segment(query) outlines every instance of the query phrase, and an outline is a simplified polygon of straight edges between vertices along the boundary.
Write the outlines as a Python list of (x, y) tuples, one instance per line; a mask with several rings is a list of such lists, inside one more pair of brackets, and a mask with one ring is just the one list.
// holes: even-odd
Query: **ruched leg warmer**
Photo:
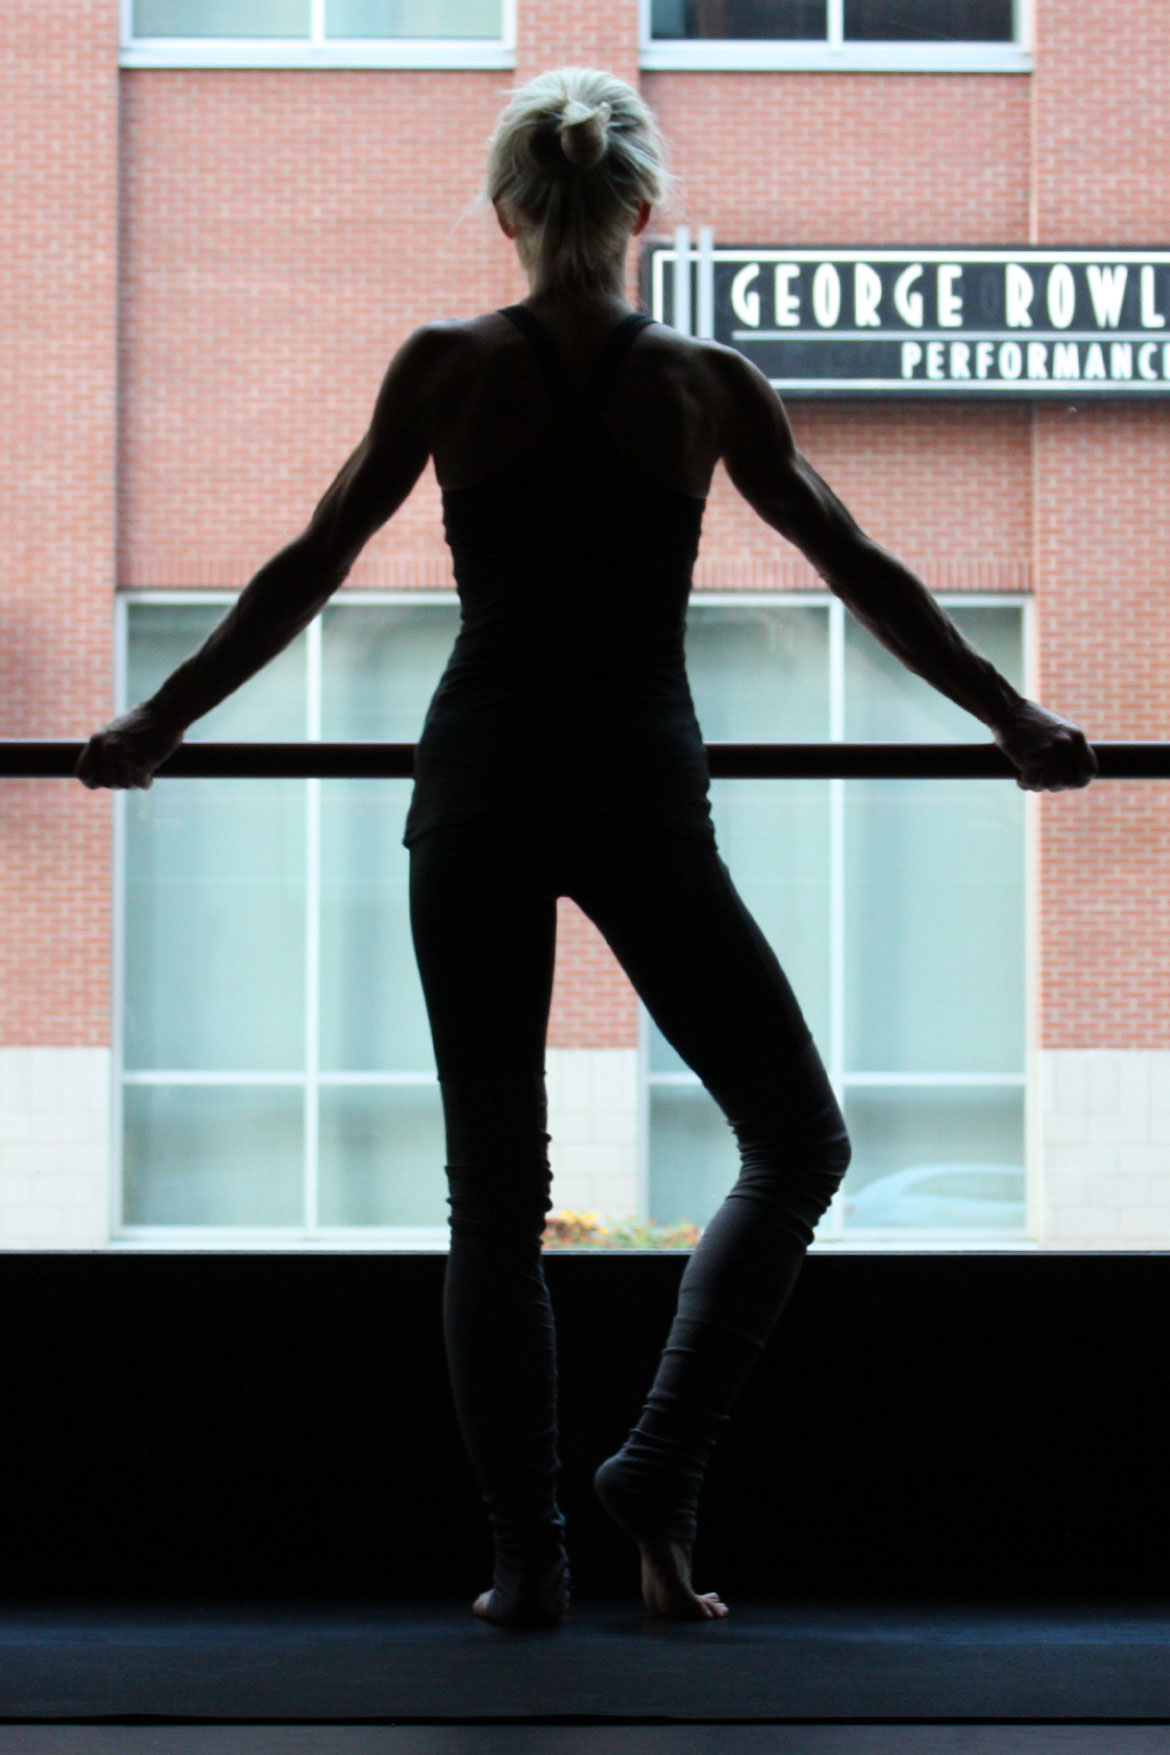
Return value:
[(741, 1154), (741, 1176), (704, 1231), (681, 1280), (677, 1310), (657, 1373), (638, 1422), (619, 1451), (603, 1463), (594, 1476), (595, 1491), (611, 1518), (634, 1539), (695, 1542), (697, 1510), (708, 1462), (740, 1391), (773, 1330), (797, 1278), (816, 1224), (829, 1204), (850, 1160), (844, 1121), (812, 1044), (787, 1067), (775, 1093), (745, 1109), (742, 1093), (725, 1098)]
[(499, 1076), (442, 1081), (447, 1130), (451, 1238), (444, 1283), (443, 1317), (448, 1366), (459, 1427), (481, 1489), (495, 1541), (495, 1568), (488, 1617), (510, 1626), (553, 1625), (564, 1615), (571, 1579), (564, 1542), (565, 1521), (558, 1502), (557, 1379), (555, 1320), (542, 1267), (541, 1240), (547, 1211), (550, 1180), (543, 1080), (522, 1084)]

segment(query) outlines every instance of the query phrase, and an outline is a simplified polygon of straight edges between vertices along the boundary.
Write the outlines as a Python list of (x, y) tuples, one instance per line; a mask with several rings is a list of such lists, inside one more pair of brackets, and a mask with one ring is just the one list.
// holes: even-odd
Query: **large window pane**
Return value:
[(310, 0), (133, 0), (133, 31), (136, 36), (218, 37), (231, 38), (268, 37), (308, 37), (310, 30)]
[(409, 856), (401, 841), (411, 782), (331, 780), (321, 787), (320, 984), (319, 1054), (322, 1071), (429, 1071), (434, 1065), (428, 1025), (413, 952), (408, 909)]
[[(306, 641), (303, 633), (244, 685), (187, 729), (185, 741), (301, 740), (306, 736)], [(131, 602), (128, 606), (127, 701), (136, 702), (153, 693), (175, 667), (195, 651), (227, 613), (229, 605), (204, 603), (176, 604)]]
[(323, 1086), (320, 1091), (319, 1128), (319, 1218), (327, 1226), (445, 1226), (448, 1218), (444, 1169), (444, 1130), (438, 1084), (427, 1086)]
[[(1002, 782), (875, 782), (852, 782), (845, 788), (845, 1072), (1017, 1072), (1022, 1069), (1025, 971), (1023, 796)], [(985, 741), (986, 728), (908, 672), (855, 622), (846, 625), (846, 737), (860, 740)], [(1016, 606), (960, 606), (950, 611), (960, 626), (1014, 683), (1022, 682), (1020, 612)]]
[(502, 29), (501, 0), (326, 0), (326, 35), (331, 38), (499, 38)]
[(303, 1093), (298, 1087), (130, 1085), (123, 1092), (124, 1178), (124, 1216), (127, 1224), (173, 1226), (288, 1226), (303, 1223)]
[(847, 1092), (845, 1111), (855, 1151), (845, 1186), (844, 1217), (846, 1229), (897, 1229), (1020, 1232), (1025, 1222), (1024, 1093), (1022, 1087), (926, 1088), (859, 1088)]
[[(126, 797), (124, 1057), (128, 1069), (292, 1071), (304, 1066), (305, 840), (306, 785), (301, 781), (171, 779)], [(305, 641), (302, 635), (260, 674), (188, 730), (187, 741), (299, 738), (305, 734)], [(223, 605), (130, 605), (127, 699), (143, 699), (197, 646), (224, 613)]]
[[(829, 788), (827, 783), (736, 780), (713, 783), (712, 802), (719, 847), (742, 897), (784, 965), (815, 1035), (824, 1043), (829, 1025)], [(702, 733), (707, 741), (819, 741), (829, 735), (828, 606), (776, 602), (755, 604), (692, 604), (688, 622), (688, 668)], [(704, 1225), (722, 1200), (736, 1174), (736, 1154), (729, 1126), (707, 1091), (692, 1085), (659, 1085), (651, 1088), (649, 1173), (651, 1218), (662, 1225), (685, 1219)], [(651, 1023), (649, 1027), (649, 1064), (653, 1073), (686, 1070), (680, 1058)]]
[[(434, 1068), (430, 1035), (413, 953), (408, 914), (408, 851), (400, 844), (410, 790), (409, 781), (338, 781), (321, 787), (320, 1064), (325, 1071), (425, 1071)], [(328, 740), (413, 741), (459, 625), (455, 603), (408, 605), (344, 605), (325, 612), (322, 635), (322, 733)]]
[[(781, 958), (815, 1035), (823, 1040), (828, 1025), (829, 885), (829, 792), (827, 783), (736, 780), (712, 783), (712, 804), (720, 848), (742, 897)], [(688, 618), (687, 655), (693, 695), (704, 738), (709, 741), (819, 741), (829, 734), (828, 606), (774, 603), (757, 605), (693, 604)], [(650, 1032), (651, 1067), (655, 1070), (677, 1070), (684, 1064), (656, 1030)]]
[(126, 811), (124, 1059), (128, 1069), (293, 1071), (304, 1065), (305, 839), (305, 783), (296, 781), (169, 779), (144, 794), (129, 794)]
[(1024, 999), (1024, 861), (1022, 796), (1001, 782), (855, 782), (846, 789), (845, 893), (846, 897), (845, 1070), (885, 1072), (1016, 1072), (1022, 1068)]
[(1012, 0), (844, 0), (844, 32), (846, 40), (865, 41), (975, 42), (1010, 42), (1013, 38)]
[(683, 1220), (702, 1226), (707, 1224), (738, 1175), (738, 1159), (734, 1139), (725, 1118), (705, 1089), (698, 1085), (675, 1086), (652, 1086), (650, 1094), (649, 1135), (649, 1217), (654, 1224), (672, 1225)]
[(795, 40), (825, 38), (827, 27), (825, 0), (652, 0), (651, 33), (655, 40), (717, 39)]

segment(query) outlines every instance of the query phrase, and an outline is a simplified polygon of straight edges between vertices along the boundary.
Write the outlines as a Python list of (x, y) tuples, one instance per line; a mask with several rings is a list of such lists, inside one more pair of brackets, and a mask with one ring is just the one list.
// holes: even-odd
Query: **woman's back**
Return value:
[[(685, 673), (683, 642), (686, 603), (714, 455), (704, 440), (706, 406), (694, 389), (695, 363), (671, 338), (655, 349), (658, 327), (631, 313), (561, 332), (572, 345), (563, 353), (553, 326), (522, 305), (453, 329), (447, 341), (448, 375), (434, 401), (433, 448), (463, 614), (459, 637), (429, 711), (418, 752), (408, 843), (433, 826), (503, 810), (549, 818), (567, 796), (578, 814), (648, 812), (694, 833), (709, 834), (706, 765)], [(652, 435), (667, 436), (668, 479)]]
[[(431, 326), (443, 338), (428, 387), (432, 453), (440, 487), (460, 487), (482, 482), (516, 462), (553, 432), (558, 413), (545, 371), (531, 343), (500, 310), (471, 320)], [(655, 324), (637, 337), (597, 413), (601, 429), (632, 464), (665, 485), (699, 498), (706, 496), (720, 448), (721, 387), (711, 357), (722, 351)], [(580, 391), (627, 307), (617, 300), (581, 303), (529, 301), (525, 306), (547, 331), (572, 386)]]

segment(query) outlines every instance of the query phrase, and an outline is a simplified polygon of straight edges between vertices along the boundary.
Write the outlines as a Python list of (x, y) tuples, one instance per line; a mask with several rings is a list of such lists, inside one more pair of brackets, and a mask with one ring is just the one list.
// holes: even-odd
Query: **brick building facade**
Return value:
[[(114, 710), (116, 594), (237, 588), (299, 528), (364, 429), (387, 357), (418, 322), (499, 306), (524, 294), (511, 248), (475, 203), (487, 139), (506, 89), (552, 64), (597, 64), (639, 84), (661, 119), (679, 181), (675, 208), (657, 227), (710, 225), (717, 240), (783, 245), (1168, 246), (1170, 39), (1154, 0), (1109, 15), (1081, 0), (1035, 0), (1029, 65), (1019, 72), (648, 67), (636, 0), (516, 0), (515, 45), (482, 66), (144, 66), (120, 50), (117, 0), (11, 1), (2, 24), (7, 242), (0, 278), (5, 375), (0, 736), (82, 737)], [(1032, 693), (1100, 738), (1164, 737), (1170, 626), (1163, 531), (1170, 479), (1167, 405), (803, 403), (791, 408), (799, 443), (868, 530), (942, 591), (1025, 596), (1034, 607)], [(1032, 1240), (1048, 1246), (1170, 1243), (1170, 795), (1156, 785), (1110, 783), (1038, 804), (1029, 928), (1035, 955), (1028, 1063)], [(113, 799), (58, 782), (0, 781), (6, 928), (0, 952), (0, 1247), (105, 1246), (111, 1239), (111, 1024), (114, 987)], [(550, 1080), (561, 1205), (620, 1203), (632, 1188), (641, 1116), (636, 999), (591, 927), (564, 904), (550, 1045)], [(810, 592), (818, 581), (719, 478), (708, 511), (697, 585), (706, 592)], [(432, 472), (357, 563), (344, 592), (446, 592), (452, 584)]]

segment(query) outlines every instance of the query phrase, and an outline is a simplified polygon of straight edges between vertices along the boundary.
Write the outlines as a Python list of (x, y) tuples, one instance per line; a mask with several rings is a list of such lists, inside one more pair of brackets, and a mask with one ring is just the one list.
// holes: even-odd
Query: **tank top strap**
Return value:
[(501, 308), (501, 314), (508, 318), (532, 346), (556, 403), (565, 411), (573, 410), (577, 406), (578, 398), (564, 367), (550, 333), (535, 315), (521, 304)]
[(589, 412), (594, 412), (604, 399), (634, 339), (642, 329), (652, 324), (653, 319), (641, 313), (629, 312), (613, 329), (607, 339), (599, 359), (592, 370), (582, 392), (581, 402)]
[(532, 345), (555, 399), (564, 411), (588, 414), (596, 411), (611, 385), (630, 345), (640, 331), (654, 320), (640, 313), (630, 312), (617, 323), (606, 339), (599, 358), (593, 367), (580, 393), (574, 389), (549, 330), (526, 306), (514, 305), (501, 308), (501, 314), (509, 318)]

